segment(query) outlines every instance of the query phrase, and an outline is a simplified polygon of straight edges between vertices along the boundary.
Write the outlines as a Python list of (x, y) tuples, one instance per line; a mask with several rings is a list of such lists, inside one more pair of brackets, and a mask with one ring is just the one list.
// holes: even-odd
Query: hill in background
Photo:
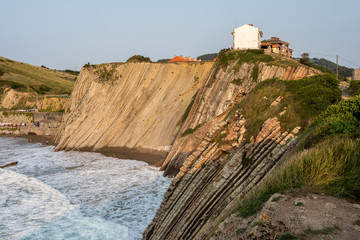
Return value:
[[(313, 59), (309, 59), (309, 62), (319, 66), (325, 67), (325, 68), (333, 73), (336, 73), (336, 63), (333, 62), (329, 60), (323, 58), (317, 59), (319, 58), (311, 58)], [(351, 77), (353, 73), (353, 70), (354, 69), (339, 65), (339, 75), (343, 77)], [(299, 58), (294, 58), (295, 60), (299, 60)]]
[(211, 61), (215, 58), (217, 57), (218, 53), (212, 53), (208, 54), (204, 54), (200, 56), (197, 57), (197, 60), (207, 61)]
[(76, 77), (77, 72), (67, 70), (65, 71), (52, 70), (45, 67), (44, 66), (40, 67), (0, 57), (0, 90), (1, 88), (0, 94), (2, 94), (5, 89), (13, 89), (22, 92), (26, 92), (34, 94), (70, 94), (73, 88)]

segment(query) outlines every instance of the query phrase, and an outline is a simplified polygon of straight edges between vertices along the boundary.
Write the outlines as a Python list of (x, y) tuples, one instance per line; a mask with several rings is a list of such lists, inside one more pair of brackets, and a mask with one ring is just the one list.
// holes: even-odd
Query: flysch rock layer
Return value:
[[(256, 64), (243, 63), (238, 69), (235, 62), (224, 68), (213, 68), (208, 78), (199, 91), (188, 117), (178, 135), (162, 167), (166, 174), (175, 176), (152, 222), (143, 234), (143, 239), (207, 239), (211, 237), (219, 223), (235, 209), (242, 198), (262, 180), (288, 150), (295, 145), (300, 128), (296, 127), (290, 132), (283, 131), (277, 116), (268, 119), (263, 123), (260, 132), (250, 138), (250, 142), (245, 140), (246, 129), (245, 125), (247, 120), (241, 115), (241, 111), (237, 110), (231, 122), (227, 120), (226, 116), (234, 106), (242, 100), (258, 83), (267, 79), (277, 78), (283, 80), (294, 80), (319, 74), (317, 70), (302, 66), (292, 67), (271, 66), (264, 63), (257, 63), (259, 73), (257, 79), (253, 79), (253, 72)], [(193, 134), (182, 136), (185, 130), (190, 128), (197, 129)]]
[(57, 145), (56, 150), (62, 150), (81, 149), (85, 148), (95, 150), (105, 147), (125, 147), (133, 149), (140, 148), (167, 152), (179, 128), (177, 124), (192, 98), (208, 75), (213, 65), (212, 61), (202, 63), (135, 63), (107, 64), (95, 67), (83, 68), (76, 83), (56, 138)]
[[(226, 114), (233, 106), (239, 102), (260, 82), (268, 79), (277, 78), (283, 80), (295, 80), (315, 75), (319, 73), (317, 70), (303, 66), (293, 67), (268, 66), (266, 63), (259, 63), (259, 74), (257, 80), (252, 79), (252, 74), (255, 64), (243, 63), (239, 69), (235, 69), (236, 62), (224, 69), (220, 68), (217, 72), (213, 69), (209, 77), (199, 91), (188, 117), (178, 135), (176, 140), (173, 145), (162, 166), (162, 170), (165, 170), (165, 175), (176, 175), (186, 158), (198, 147), (206, 133), (216, 124), (223, 119)], [(201, 126), (198, 131), (191, 135), (181, 137), (182, 133), (189, 128), (193, 129), (200, 125)], [(242, 82), (236, 84), (234, 80), (239, 80)]]
[(243, 124), (247, 121), (241, 117), (230, 124), (233, 128), (231, 132), (236, 132), (233, 139), (233, 145), (229, 148), (213, 141), (228, 123), (220, 122), (206, 134), (200, 145), (186, 160), (178, 173), (173, 180), (153, 221), (144, 233), (144, 239), (208, 239), (221, 219), (228, 215), (237, 205), (240, 199), (262, 180), (284, 153), (296, 143), (296, 135), (299, 131), (299, 127), (290, 132), (281, 132), (280, 123), (276, 117), (267, 119), (253, 142), (245, 144)]

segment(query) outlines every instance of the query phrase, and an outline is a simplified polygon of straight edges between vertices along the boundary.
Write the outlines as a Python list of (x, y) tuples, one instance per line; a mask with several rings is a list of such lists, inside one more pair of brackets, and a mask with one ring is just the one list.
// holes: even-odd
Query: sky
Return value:
[(255, 1), (239, 0), (184, 0), (180, 1), (168, 0), (101, 0), (0, 0), (0, 56), (39, 66), (43, 65), (53, 69), (66, 69), (79, 70), (86, 63), (96, 64), (111, 62), (123, 62), (133, 55), (138, 54), (149, 57), (154, 61), (179, 55), (196, 57), (203, 54), (219, 52), (223, 48), (232, 47), (232, 30), (244, 24), (253, 24), (263, 32), (263, 40), (275, 36), (290, 43), (295, 58), (308, 51), (311, 58), (325, 58), (335, 62), (337, 53), (339, 57), (339, 64), (353, 68), (360, 68), (360, 0), (305, 0), (299, 1), (291, 0), (271, 1), (259, 0)]

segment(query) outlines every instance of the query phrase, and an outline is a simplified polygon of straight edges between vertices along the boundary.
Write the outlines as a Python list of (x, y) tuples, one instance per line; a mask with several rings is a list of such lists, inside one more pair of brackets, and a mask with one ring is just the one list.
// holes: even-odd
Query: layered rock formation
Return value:
[[(236, 61), (223, 68), (215, 67), (213, 72), (201, 88), (188, 117), (162, 167), (167, 174), (175, 176), (152, 223), (148, 227), (143, 236), (144, 239), (208, 239), (215, 230), (217, 225), (237, 207), (241, 199), (255, 186), (259, 183), (281, 158), (296, 142), (300, 127), (296, 127), (289, 132), (285, 131), (282, 127), (278, 117), (282, 114), (280, 110), (264, 122), (258, 132), (252, 136), (248, 135), (246, 125), (252, 119), (246, 119), (242, 114), (242, 110), (236, 107), (258, 83), (267, 79), (277, 78), (283, 80), (293, 80), (315, 75), (319, 71), (301, 66), (290, 66), (286, 67), (270, 65), (263, 63), (249, 64), (244, 62), (237, 70)], [(282, 97), (278, 96), (269, 104), (269, 108), (277, 106), (281, 101)], [(181, 135), (187, 133), (189, 129), (196, 132), (186, 136)]]
[(57, 150), (81, 149), (96, 150), (106, 147), (125, 147), (133, 149), (147, 149), (167, 152), (179, 128), (179, 121), (184, 113), (192, 98), (208, 75), (213, 64), (211, 61), (204, 63), (126, 63), (112, 64), (83, 68), (79, 76), (72, 94), (59, 131), (56, 138)]
[[(290, 67), (270, 66), (265, 63), (258, 63), (259, 72), (258, 79), (253, 79), (253, 73), (254, 69), (257, 64), (250, 64), (244, 63), (237, 71), (236, 66), (236, 61), (225, 69), (220, 67), (217, 71), (213, 71), (213, 75), (209, 76), (206, 83), (201, 88), (189, 115), (182, 128), (175, 142), (162, 167), (167, 175), (175, 175), (182, 165), (185, 160), (200, 144), (206, 132), (219, 122), (218, 116), (228, 112), (234, 106), (238, 103), (260, 82), (269, 79), (277, 78), (282, 80), (299, 79), (320, 73), (316, 70), (302, 66), (296, 67)], [(195, 134), (181, 138), (181, 136), (187, 128), (194, 129), (201, 126)]]

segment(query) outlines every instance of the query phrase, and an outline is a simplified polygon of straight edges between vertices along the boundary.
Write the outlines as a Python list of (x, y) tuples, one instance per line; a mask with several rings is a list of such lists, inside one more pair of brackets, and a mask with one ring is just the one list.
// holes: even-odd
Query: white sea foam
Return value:
[(40, 227), (54, 218), (74, 208), (67, 199), (66, 197), (56, 190), (34, 178), (28, 178), (27, 176), (10, 171), (0, 169), (0, 206), (1, 210), (0, 219), (0, 239), (13, 239)]
[[(4, 227), (0, 214), (0, 236), (10, 236), (17, 237), (26, 233), (25, 239), (46, 239), (50, 236), (58, 236), (51, 239), (140, 239), (142, 233), (153, 217), (170, 182), (170, 179), (164, 178), (157, 168), (151, 167), (143, 162), (131, 160), (121, 160), (104, 156), (96, 153), (72, 152), (54, 152), (54, 147), (28, 143), (22, 139), (14, 139), (0, 138), (0, 164), (16, 161), (20, 163), (1, 172), (2, 177), (0, 184), (1, 201), (0, 212), (5, 212), (9, 215), (16, 210), (20, 213), (12, 217)], [(14, 199), (11, 208), (4, 204), (7, 199)], [(21, 208), (26, 209), (30, 214), (24, 213)]]

